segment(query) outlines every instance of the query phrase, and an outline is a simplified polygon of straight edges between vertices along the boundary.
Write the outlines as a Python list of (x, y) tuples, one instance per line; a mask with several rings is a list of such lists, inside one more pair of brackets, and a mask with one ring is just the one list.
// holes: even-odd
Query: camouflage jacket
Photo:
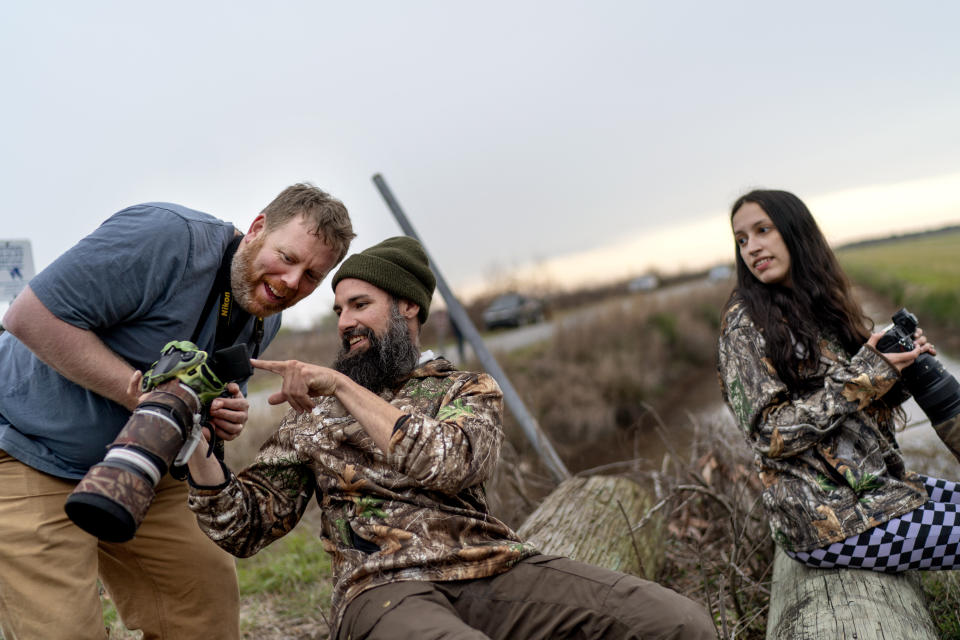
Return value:
[(294, 528), (315, 492), (322, 510), (321, 533), (324, 547), (332, 558), (334, 589), (332, 598), (334, 630), (338, 627), (346, 604), (362, 591), (378, 585), (405, 580), (441, 581), (482, 578), (503, 572), (533, 552), (507, 525), (489, 515), (483, 485), (497, 462), (501, 441), (502, 392), (489, 375), (456, 371), (448, 361), (436, 358), (419, 366), (398, 392), (384, 391), (380, 396), (410, 416), (393, 435), (389, 452), (383, 453), (335, 397), (318, 398), (312, 413), (288, 413), (274, 434), (262, 447), (255, 462), (220, 488), (191, 487), (189, 503), (206, 535), (235, 556), (248, 557)]
[(893, 409), (906, 398), (898, 382), (900, 373), (877, 351), (866, 345), (851, 357), (832, 340), (821, 338), (819, 362), (813, 370), (799, 372), (808, 392), (790, 392), (776, 373), (772, 363), (766, 356), (764, 338), (738, 301), (725, 312), (718, 347), (718, 368), (723, 397), (755, 454), (755, 463), (764, 487), (762, 498), (775, 540), (787, 549), (806, 552), (860, 533), (924, 504), (927, 496), (916, 474), (906, 470), (893, 434)]

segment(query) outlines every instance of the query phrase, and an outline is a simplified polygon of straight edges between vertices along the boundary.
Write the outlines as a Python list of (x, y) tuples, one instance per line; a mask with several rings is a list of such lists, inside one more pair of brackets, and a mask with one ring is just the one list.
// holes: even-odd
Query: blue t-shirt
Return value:
[[(189, 340), (194, 333), (226, 249), (235, 232), (233, 225), (204, 213), (166, 202), (135, 205), (115, 214), (32, 279), (29, 285), (38, 298), (54, 315), (72, 325), (95, 332), (108, 347), (136, 368), (145, 371), (158, 359), (162, 347), (171, 340)], [(11, 333), (0, 334), (0, 448), (31, 467), (59, 477), (80, 479), (93, 464), (99, 462), (131, 414), (125, 408), (64, 378), (38, 358)], [(214, 347), (217, 305), (213, 305), (196, 343), (209, 353)], [(281, 325), (279, 313), (266, 319), (262, 349), (272, 340)], [(236, 341), (250, 343), (253, 329), (252, 317)]]

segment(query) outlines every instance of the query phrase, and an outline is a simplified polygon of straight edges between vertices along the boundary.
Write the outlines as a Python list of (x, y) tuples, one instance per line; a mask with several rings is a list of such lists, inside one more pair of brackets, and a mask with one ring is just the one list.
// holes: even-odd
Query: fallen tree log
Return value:
[(876, 640), (934, 640), (938, 637), (927, 608), (918, 573), (886, 574), (856, 569), (814, 569), (792, 559), (778, 547), (776, 552), (766, 634), (767, 640), (830, 640), (839, 639)]
[(639, 531), (632, 531), (632, 527), (641, 520), (651, 505), (651, 500), (646, 491), (637, 483), (629, 478), (612, 476), (571, 477), (561, 483), (524, 522), (518, 530), (519, 537), (532, 543), (544, 553), (563, 556), (610, 569), (642, 576), (654, 576), (661, 553), (663, 519), (655, 516)]

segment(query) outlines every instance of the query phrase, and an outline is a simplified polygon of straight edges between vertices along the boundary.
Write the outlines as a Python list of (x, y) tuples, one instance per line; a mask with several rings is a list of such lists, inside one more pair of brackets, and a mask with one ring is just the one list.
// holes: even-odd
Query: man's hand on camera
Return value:
[[(248, 419), (249, 403), (242, 393), (238, 384), (230, 382), (225, 389), (230, 396), (217, 398), (212, 401), (210, 409), (210, 423), (214, 426), (217, 436), (224, 440), (233, 440), (239, 436)], [(143, 373), (135, 370), (128, 382), (127, 395), (134, 399), (133, 408), (144, 400), (148, 393), (141, 393), (140, 388)], [(171, 379), (156, 387), (161, 390), (167, 385), (180, 385), (179, 379)], [(209, 430), (205, 428), (203, 433), (208, 441), (210, 437)]]
[(134, 370), (129, 379), (125, 395), (129, 398), (125, 405), (129, 410), (133, 411), (136, 407), (143, 399), (146, 394), (142, 394), (140, 389), (141, 381), (143, 376), (142, 372), (138, 370)]
[(238, 384), (231, 382), (225, 388), (230, 397), (218, 397), (212, 401), (210, 409), (210, 422), (215, 428), (217, 437), (228, 441), (237, 438), (240, 434), (248, 419), (249, 402), (242, 394)]

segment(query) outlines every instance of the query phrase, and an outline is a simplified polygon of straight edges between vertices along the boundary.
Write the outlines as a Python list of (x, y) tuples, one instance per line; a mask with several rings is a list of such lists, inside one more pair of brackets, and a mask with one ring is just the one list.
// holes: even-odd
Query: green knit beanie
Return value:
[(426, 253), (418, 241), (408, 236), (400, 236), (387, 239), (359, 253), (351, 255), (342, 264), (332, 279), (333, 290), (343, 278), (356, 278), (367, 282), (399, 298), (408, 300), (420, 306), (418, 317), (421, 323), (425, 323), (429, 313), (429, 308), (436, 283), (435, 277), (430, 268)]

